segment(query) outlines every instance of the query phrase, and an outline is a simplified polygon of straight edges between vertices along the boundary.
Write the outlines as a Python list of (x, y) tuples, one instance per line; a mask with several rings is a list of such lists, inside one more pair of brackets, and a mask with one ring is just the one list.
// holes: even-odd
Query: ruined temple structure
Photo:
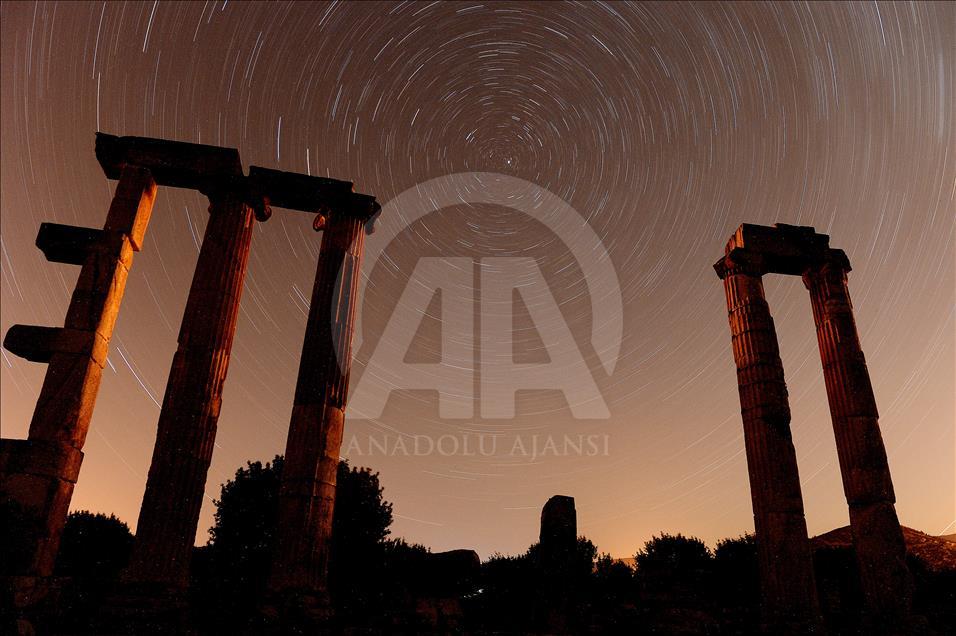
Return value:
[(142, 248), (158, 185), (194, 189), (208, 196), (210, 214), (188, 298), (165, 393), (130, 565), (123, 578), (128, 611), (171, 617), (181, 613), (207, 472), (210, 463), (255, 220), (267, 221), (274, 206), (316, 214), (312, 227), (323, 234), (294, 407), (281, 494), (282, 532), (272, 588), (278, 597), (293, 594), (322, 601), (338, 454), (341, 441), (363, 240), (380, 209), (373, 197), (354, 193), (352, 183), (254, 167), (245, 176), (237, 150), (156, 139), (96, 134), (96, 156), (108, 178), (119, 180), (103, 230), (43, 223), (36, 242), (48, 260), (82, 266), (63, 327), (12, 326), (3, 343), (15, 355), (49, 365), (26, 440), (0, 439), (0, 504), (17, 522), (12, 543), (0, 545), (0, 564), (4, 593), (24, 617), (41, 605), (51, 577), (60, 538), (79, 471), (101, 375), (134, 254)]
[(895, 509), (895, 497), (879, 425), (875, 399), (856, 327), (846, 281), (850, 266), (845, 252), (829, 247), (829, 237), (812, 228), (778, 224), (772, 227), (742, 224), (729, 240), (724, 255), (714, 266), (725, 287), (739, 391), (754, 515), (765, 620), (774, 632), (804, 633), (819, 626), (820, 618), (796, 458), (790, 430), (790, 407), (774, 325), (761, 281), (764, 274), (801, 275), (810, 296), (841, 471), (867, 616), (880, 630), (903, 631), (909, 617), (912, 584), (905, 560), (905, 545)]

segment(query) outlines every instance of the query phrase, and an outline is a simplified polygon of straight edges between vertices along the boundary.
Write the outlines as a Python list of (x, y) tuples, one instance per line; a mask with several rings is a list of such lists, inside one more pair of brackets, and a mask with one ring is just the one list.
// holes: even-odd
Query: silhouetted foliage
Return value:
[(481, 593), (472, 605), (481, 622), (478, 627), (482, 629), (532, 632), (537, 631), (561, 631), (579, 626), (584, 616), (579, 610), (589, 604), (594, 574), (594, 563), (597, 552), (596, 546), (586, 537), (578, 537), (573, 555), (567, 564), (548, 563), (543, 557), (539, 542), (532, 544), (524, 554), (516, 556), (493, 555), (482, 567)]
[[(220, 497), (216, 501), (215, 521), (208, 544), (195, 552), (193, 567), (194, 608), (200, 608), (200, 620), (208, 625), (238, 627), (252, 618), (264, 595), (275, 545), (279, 486), (284, 457), (276, 456), (271, 463), (249, 462), (222, 486)], [(388, 555), (398, 560), (407, 552), (426, 551), (423, 547), (386, 541), (392, 520), (392, 506), (384, 498), (378, 475), (365, 468), (350, 467), (346, 461), (340, 461), (337, 473), (337, 490), (329, 568), (333, 605), (340, 616), (352, 616), (361, 611), (367, 614), (384, 602), (384, 560)]]
[[(470, 550), (433, 555), (423, 546), (388, 537), (393, 514), (376, 473), (341, 462), (338, 471), (338, 498), (331, 553), (330, 586), (336, 623), (331, 630), (365, 633), (537, 633), (752, 634), (760, 630), (757, 543), (752, 533), (719, 541), (713, 553), (697, 538), (666, 534), (652, 537), (635, 556), (635, 567), (598, 551), (592, 541), (580, 536), (570, 557), (548, 562), (537, 542), (519, 556), (494, 555), (480, 567)], [(283, 458), (279, 455), (270, 463), (250, 462), (222, 487), (208, 544), (193, 553), (193, 621), (198, 633), (256, 633), (254, 622), (269, 572), (276, 527), (277, 496)], [(115, 517), (83, 511), (69, 515), (56, 568), (55, 604), (41, 627), (52, 633), (86, 633), (105, 597), (115, 589), (130, 552), (133, 539), (126, 524)], [(814, 562), (821, 606), (830, 634), (860, 634), (861, 594), (852, 546), (834, 543), (815, 547)], [(915, 608), (941, 634), (952, 623), (956, 583), (951, 571), (937, 572), (912, 555), (907, 558), (916, 583)]]
[(642, 614), (644, 621), (667, 633), (711, 633), (715, 632), (712, 579), (713, 569), (713, 554), (699, 538), (663, 533), (646, 542), (643, 548), (635, 554), (636, 576), (642, 600)]
[(127, 524), (115, 516), (87, 511), (76, 511), (69, 514), (62, 535), (54, 573), (59, 576), (82, 576), (106, 579), (115, 578), (128, 562), (133, 542), (133, 536)]
[(714, 592), (719, 606), (729, 627), (727, 631), (734, 633), (753, 633), (759, 628), (759, 576), (755, 537), (751, 532), (735, 538), (727, 538), (719, 541), (714, 552)]
[(233, 479), (222, 485), (219, 498), (215, 502), (214, 524), (209, 531), (210, 538), (207, 545), (194, 551), (192, 567), (194, 606), (200, 610), (200, 621), (210, 621), (222, 627), (237, 627), (252, 617), (264, 594), (275, 541), (279, 483), (283, 461), (282, 456), (276, 456), (271, 463), (247, 462), (246, 467), (237, 470)]
[(133, 536), (126, 523), (114, 516), (86, 511), (76, 511), (69, 514), (65, 524), (55, 565), (55, 575), (62, 578), (58, 607), (61, 615), (56, 630), (71, 631), (88, 627), (99, 605), (115, 587), (122, 571), (128, 563), (133, 543)]
[[(13, 562), (4, 564), (5, 571), (14, 572), (24, 572), (29, 566), (29, 561), (32, 556), (29, 537), (37, 535), (42, 529), (38, 523), (36, 516), (31, 514), (20, 505), (11, 499), (5, 499), (0, 502), (0, 542), (7, 547), (5, 554), (11, 555)], [(0, 609), (6, 608), (6, 602)]]
[(709, 567), (712, 557), (711, 552), (701, 540), (694, 537), (685, 537), (681, 534), (672, 535), (663, 533), (646, 542), (643, 548), (635, 554), (635, 560), (638, 572), (647, 575), (681, 572), (693, 572)]

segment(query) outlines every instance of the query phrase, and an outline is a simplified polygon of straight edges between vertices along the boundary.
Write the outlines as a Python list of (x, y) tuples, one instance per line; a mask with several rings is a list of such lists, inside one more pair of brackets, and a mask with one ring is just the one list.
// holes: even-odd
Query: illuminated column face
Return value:
[(847, 286), (848, 261), (842, 252), (833, 249), (830, 257), (807, 271), (803, 277), (810, 295), (844, 488), (850, 511), (851, 527), (868, 615), (882, 622), (899, 622), (909, 614), (912, 594), (910, 577), (905, 562), (905, 546), (895, 509), (895, 497), (885, 449), (879, 427), (876, 403), (864, 355), (859, 340)]
[(795, 452), (791, 439), (788, 394), (774, 324), (764, 293), (761, 275), (763, 271), (759, 258), (733, 260), (728, 256), (714, 266), (724, 282), (734, 357), (737, 369), (738, 384), (755, 523), (763, 602), (767, 621), (779, 627), (817, 623), (819, 613)]
[(159, 583), (173, 588), (184, 589), (188, 586), (190, 552), (195, 538), (207, 473), (212, 458), (223, 389), (227, 373), (249, 255), (254, 223), (252, 209), (243, 199), (241, 192), (225, 190), (210, 192), (209, 218), (187, 301), (158, 424), (157, 437), (140, 514), (127, 581)]
[(269, 586), (276, 593), (293, 592), (304, 595), (303, 603), (321, 612), (327, 604), (326, 579), (334, 502), (336, 474), (343, 433), (344, 415), (351, 360), (351, 346), (367, 216), (333, 212), (326, 219), (300, 363), (280, 490), (277, 546)]
[(3, 346), (19, 356), (49, 364), (26, 439), (0, 441), (0, 500), (13, 504), (22, 513), (24, 527), (13, 530), (22, 545), (0, 546), (3, 573), (30, 576), (51, 576), (61, 534), (82, 460), (82, 449), (88, 432), (109, 345), (123, 296), (134, 253), (141, 248), (157, 190), (151, 171), (127, 165), (122, 168), (103, 231), (48, 223), (42, 226), (36, 242), (50, 261), (82, 265), (62, 329), (16, 325), (7, 333)]

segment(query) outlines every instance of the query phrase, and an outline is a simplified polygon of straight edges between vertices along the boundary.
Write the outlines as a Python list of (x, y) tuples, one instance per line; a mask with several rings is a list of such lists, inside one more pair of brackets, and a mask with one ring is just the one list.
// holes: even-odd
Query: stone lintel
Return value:
[(45, 222), (40, 225), (35, 245), (41, 250), (48, 261), (68, 264), (83, 265), (91, 249), (103, 239), (104, 230)]
[(327, 209), (333, 212), (368, 221), (378, 213), (380, 207), (372, 196), (356, 193), (351, 182), (286, 172), (250, 165), (249, 174), (249, 187), (251, 191), (267, 200), (272, 206), (308, 212), (320, 212)]
[(834, 262), (848, 272), (851, 267), (844, 251), (830, 248), (828, 235), (817, 233), (813, 227), (776, 224), (771, 227), (745, 223), (736, 230), (727, 243), (724, 256), (714, 265), (719, 277), (724, 278), (733, 266), (747, 267), (757, 274), (772, 273), (790, 275), (802, 275), (812, 267)]
[(237, 149), (143, 137), (121, 136), (96, 133), (96, 156), (107, 177), (118, 180), (125, 165), (134, 165), (149, 170), (158, 185), (200, 190), (209, 183), (244, 177), (239, 153)]

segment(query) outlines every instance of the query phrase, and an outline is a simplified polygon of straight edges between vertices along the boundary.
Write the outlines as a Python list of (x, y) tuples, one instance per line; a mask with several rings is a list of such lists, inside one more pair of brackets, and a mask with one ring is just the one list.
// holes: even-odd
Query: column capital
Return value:
[(852, 268), (845, 252), (840, 249), (828, 249), (821, 258), (813, 261), (802, 274), (802, 279), (807, 289), (812, 289), (814, 285), (819, 284), (822, 280), (834, 278), (845, 281), (848, 273)]
[(209, 213), (213, 211), (213, 206), (243, 205), (252, 209), (257, 220), (261, 222), (267, 221), (272, 216), (272, 211), (269, 198), (261, 194), (251, 187), (248, 179), (244, 177), (228, 177), (208, 180), (201, 184), (199, 190), (210, 200)]
[(723, 280), (728, 276), (738, 274), (760, 277), (767, 272), (765, 260), (761, 254), (744, 248), (733, 248), (724, 256), (719, 259), (713, 266), (719, 278)]

